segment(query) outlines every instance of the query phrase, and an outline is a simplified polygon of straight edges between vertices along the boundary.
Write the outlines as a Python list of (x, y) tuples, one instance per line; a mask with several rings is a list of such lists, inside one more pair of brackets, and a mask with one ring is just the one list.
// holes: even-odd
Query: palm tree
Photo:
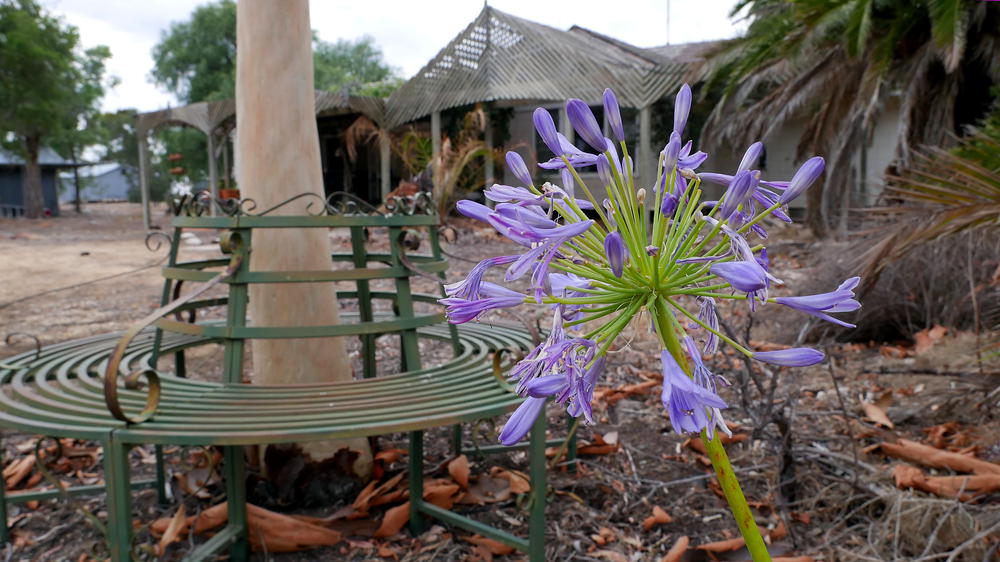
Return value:
[(798, 146), (799, 155), (824, 154), (828, 159), (828, 175), (824, 188), (809, 192), (807, 223), (819, 237), (827, 235), (834, 226), (845, 231), (851, 179), (858, 176), (863, 149), (871, 140), (873, 125), (892, 95), (901, 97), (901, 118), (896, 157), (903, 166), (910, 163), (918, 146), (950, 146), (963, 131), (963, 126), (980, 119), (990, 106), (990, 85), (1000, 83), (1000, 6), (969, 0), (741, 0), (733, 11), (734, 16), (744, 10), (751, 23), (745, 36), (726, 45), (711, 58), (703, 70), (708, 91), (722, 96), (706, 122), (704, 142), (708, 144), (733, 143), (743, 145), (763, 138), (793, 117), (808, 116)]

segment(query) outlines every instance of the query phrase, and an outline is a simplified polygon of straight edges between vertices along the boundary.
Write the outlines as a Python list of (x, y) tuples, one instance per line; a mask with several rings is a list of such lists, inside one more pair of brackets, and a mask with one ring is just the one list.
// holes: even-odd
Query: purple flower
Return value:
[(719, 218), (723, 220), (727, 220), (745, 203), (752, 191), (756, 186), (755, 178), (750, 171), (745, 170), (737, 173), (724, 195), (722, 201), (719, 214)]
[(543, 141), (546, 145), (553, 153), (557, 157), (562, 154), (562, 148), (558, 138), (555, 124), (549, 112), (543, 108), (536, 108), (533, 114), (533, 120), (536, 130)]
[(524, 206), (508, 203), (498, 203), (493, 211), (500, 215), (520, 222), (536, 228), (549, 229), (555, 228), (559, 225), (547, 216), (539, 207), (533, 206)]
[(608, 260), (609, 265), (614, 275), (620, 278), (622, 275), (624, 267), (624, 262), (628, 254), (628, 251), (623, 241), (621, 234), (617, 231), (613, 231), (606, 236), (604, 243), (604, 247)]
[(463, 215), (484, 222), (488, 222), (488, 218), (493, 212), (493, 210), (486, 206), (479, 203), (468, 200), (461, 200), (456, 203), (456, 209)]
[[(587, 289), (591, 288), (590, 280), (571, 273), (553, 273), (549, 275), (550, 293), (553, 296), (567, 298), (586, 296), (586, 294), (578, 289)], [(552, 305), (552, 309), (558, 310), (565, 321), (572, 321), (581, 318), (584, 305), (569, 305), (556, 303)]]
[(750, 170), (758, 160), (764, 148), (763, 143), (758, 141), (750, 145), (746, 151), (740, 164), (737, 171)]
[(558, 140), (562, 149), (562, 153), (547, 161), (539, 164), (539, 167), (546, 169), (562, 169), (567, 166), (562, 157), (563, 155), (573, 168), (579, 168), (594, 165), (597, 160), (597, 155), (584, 152), (571, 143), (563, 134), (557, 133)]
[(531, 191), (522, 187), (508, 186), (500, 184), (495, 184), (484, 191), (484, 196), (490, 200), (499, 203), (503, 202), (516, 203), (527, 205), (545, 206), (544, 198), (531, 192)]
[[(719, 327), (718, 316), (716, 310), (716, 305), (715, 300), (711, 297), (699, 297), (699, 312), (697, 318), (703, 323), (713, 330), (718, 331)], [(713, 354), (717, 351), (719, 338), (713, 331), (707, 331), (706, 340), (703, 349), (706, 354)]]
[(860, 283), (860, 277), (852, 277), (843, 282), (836, 290), (827, 293), (812, 295), (792, 297), (778, 297), (774, 299), (776, 302), (819, 318), (845, 327), (852, 328), (856, 326), (833, 317), (829, 313), (848, 312), (859, 309), (861, 305), (854, 297), (853, 289)]
[(613, 134), (617, 141), (622, 142), (625, 140), (625, 136), (623, 124), (617, 99), (613, 91), (609, 88), (604, 90), (603, 98), (605, 114)]
[(446, 312), (449, 322), (456, 324), (466, 323), (477, 318), (484, 313), (495, 309), (516, 307), (524, 302), (525, 295), (490, 282), (481, 282), (479, 288), (480, 299), (468, 299), (452, 297), (441, 299), (437, 301), (446, 306)]
[(729, 186), (733, 180), (734, 176), (725, 174), (709, 172), (701, 172), (696, 175), (704, 182), (708, 182), (724, 186)]
[(714, 408), (725, 408), (726, 404), (715, 392), (699, 385), (684, 372), (669, 351), (664, 350), (660, 353), (663, 369), (663, 388), (661, 396), (662, 404), (667, 411), (674, 431), (679, 434), (688, 433), (697, 433), (711, 427), (710, 411), (714, 412)]
[(506, 265), (516, 260), (518, 256), (498, 256), (483, 260), (472, 269), (466, 278), (458, 282), (444, 285), (445, 292), (449, 297), (473, 300), (481, 298), (480, 289), (483, 276), (489, 268), (501, 265)]
[(817, 156), (809, 159), (799, 168), (789, 183), (788, 187), (781, 195), (778, 200), (781, 204), (786, 204), (795, 199), (817, 180), (824, 170), (825, 166), (825, 160), (821, 157)]
[(605, 154), (600, 154), (597, 159), (597, 172), (604, 186), (610, 186), (613, 182), (613, 176), (610, 164)]
[(517, 408), (504, 426), (499, 436), (499, 441), (506, 446), (512, 446), (521, 440), (530, 430), (535, 421), (544, 409), (546, 398), (541, 398), (529, 397)]
[(669, 140), (663, 151), (663, 163), (664, 175), (669, 174), (677, 165), (679, 155), (681, 148), (681, 139), (679, 134), (676, 131), (671, 134)]
[(690, 110), (692, 99), (692, 94), (690, 86), (685, 83), (681, 87), (676, 95), (674, 113), (674, 121), (673, 132), (682, 133), (686, 125)]
[(661, 205), (661, 212), (664, 216), (669, 217), (673, 215), (677, 208), (679, 203), (678, 197), (672, 193), (668, 193), (664, 195)]
[(572, 198), (575, 194), (575, 184), (573, 176), (570, 170), (564, 168), (560, 170), (560, 175), (562, 186), (565, 192)]
[(766, 288), (768, 284), (768, 278), (765, 270), (755, 261), (732, 261), (714, 264), (710, 268), (710, 272), (726, 281), (735, 289), (749, 294)]
[(587, 104), (579, 99), (574, 98), (567, 101), (566, 106), (567, 115), (572, 126), (583, 139), (592, 147), (599, 152), (604, 152), (606, 149), (606, 144), (603, 133), (595, 117)]
[(508, 151), (506, 154), (506, 161), (508, 168), (521, 183), (527, 186), (532, 184), (531, 175), (521, 155), (514, 151)]
[(567, 408), (567, 413), (574, 417), (578, 417), (582, 414), (589, 423), (593, 423), (592, 414), (592, 402), (597, 380), (603, 372), (606, 360), (605, 356), (600, 356), (593, 360), (592, 364), (584, 373), (581, 377), (577, 378), (574, 398)]
[(766, 352), (753, 352), (753, 358), (760, 361), (778, 366), (799, 367), (814, 365), (824, 360), (825, 356), (824, 352), (809, 348), (791, 348), (789, 349)]

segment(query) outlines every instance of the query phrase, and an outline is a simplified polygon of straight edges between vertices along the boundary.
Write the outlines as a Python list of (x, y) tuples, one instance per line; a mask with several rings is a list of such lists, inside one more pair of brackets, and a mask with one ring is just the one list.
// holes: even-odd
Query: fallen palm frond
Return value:
[[(903, 169), (898, 175), (890, 176), (882, 199), (896, 203), (873, 208), (867, 211), (878, 220), (877, 226), (868, 231), (877, 234), (877, 238), (869, 240), (870, 247), (860, 256), (865, 289), (872, 287), (886, 266), (901, 259), (925, 243), (974, 229), (997, 229), (1000, 225), (1000, 171), (988, 169), (973, 159), (940, 149), (929, 149), (916, 155), (911, 165)], [(983, 135), (975, 135), (972, 139), (986, 150), (1000, 150), (1000, 141)]]

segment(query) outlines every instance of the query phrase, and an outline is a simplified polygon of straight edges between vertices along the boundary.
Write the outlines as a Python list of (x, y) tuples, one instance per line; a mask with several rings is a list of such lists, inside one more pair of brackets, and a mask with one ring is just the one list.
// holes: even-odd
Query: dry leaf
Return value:
[(156, 550), (157, 556), (164, 556), (164, 555), (169, 544), (180, 541), (185, 534), (188, 524), (188, 520), (185, 514), (185, 508), (183, 503), (181, 503), (159, 541)]
[(387, 464), (390, 464), (399, 461), (403, 456), (408, 454), (407, 450), (395, 448), (397, 449), (389, 449), (380, 451), (374, 455), (374, 460), (380, 460)]
[(423, 493), (423, 497), (426, 501), (443, 509), (451, 509), (457, 499), (457, 495), (460, 491), (460, 487), (457, 484), (440, 484), (425, 487)]
[(788, 530), (783, 520), (779, 519), (776, 527), (768, 532), (768, 536), (772, 541), (776, 541), (780, 540), (784, 538), (788, 535)]
[(988, 474), (957, 476), (927, 476), (918, 468), (908, 465), (895, 465), (893, 475), (897, 487), (901, 489), (918, 489), (945, 498), (957, 498), (963, 501), (970, 501), (978, 495), (989, 493), (1000, 490), (1000, 474)]
[(386, 545), (380, 545), (377, 550), (378, 557), (387, 558), (391, 558), (395, 560), (398, 559), (398, 552), (394, 549)]
[(494, 503), (504, 501), (510, 498), (512, 492), (510, 482), (503, 478), (494, 477), (487, 475), (480, 475), (463, 496), (458, 501), (458, 503), (483, 505), (487, 503)]
[(3, 471), (3, 477), (5, 481), (7, 489), (12, 489), (26, 477), (30, 474), (35, 464), (35, 455), (28, 455), (19, 459), (12, 461)]
[(495, 540), (477, 535), (473, 535), (471, 536), (461, 537), (462, 540), (485, 548), (492, 554), (499, 555), (506, 555), (513, 552), (514, 548)]
[(511, 492), (515, 494), (522, 494), (530, 492), (531, 488), (530, 481), (527, 475), (522, 472), (515, 470), (509, 470), (495, 466), (490, 469), (490, 476), (507, 480), (509, 484)]
[(943, 450), (905, 439), (900, 439), (895, 443), (884, 442), (866, 449), (865, 453), (880, 449), (883, 454), (935, 468), (947, 468), (960, 472), (969, 472), (979, 474), (1000, 474), (1000, 465), (970, 456)]
[(939, 325), (936, 325), (929, 329), (925, 329), (918, 332), (914, 335), (915, 345), (914, 351), (918, 355), (922, 354), (929, 350), (936, 342), (943, 338), (947, 332), (947, 328)]
[(885, 410), (875, 403), (870, 403), (864, 402), (862, 405), (866, 418), (876, 424), (892, 430), (894, 425), (887, 415)]
[(394, 535), (400, 531), (409, 519), (410, 502), (405, 503), (390, 509), (386, 512), (379, 527), (373, 535), (376, 538), (382, 538)]
[(643, 523), (643, 528), (648, 532), (654, 525), (670, 523), (672, 521), (672, 517), (663, 510), (660, 506), (657, 505), (652, 508), (652, 515), (646, 518)]
[(664, 557), (659, 562), (679, 562), (688, 549), (690, 541), (689, 537), (685, 535), (680, 537), (674, 544)]
[(735, 537), (735, 538), (709, 543), (697, 546), (696, 549), (714, 553), (719, 553), (737, 550), (745, 546), (745, 540), (741, 537)]
[(449, 462), (447, 466), (449, 474), (463, 490), (468, 489), (469, 485), (469, 477), (470, 473), (469, 462), (465, 455), (460, 455)]
[(815, 558), (811, 556), (794, 556), (792, 557), (778, 557), (772, 558), (772, 562), (815, 562)]

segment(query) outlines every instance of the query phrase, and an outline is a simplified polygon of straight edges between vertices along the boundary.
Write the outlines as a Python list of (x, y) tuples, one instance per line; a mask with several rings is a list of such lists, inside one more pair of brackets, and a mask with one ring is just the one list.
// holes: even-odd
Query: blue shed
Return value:
[[(0, 216), (21, 216), (24, 212), (22, 181), (24, 162), (20, 156), (14, 153), (0, 149)], [(43, 147), (39, 153), (39, 165), (41, 169), (44, 206), (46, 210), (54, 216), (59, 215), (57, 173), (59, 169), (72, 168), (74, 163), (63, 158), (51, 148)]]

